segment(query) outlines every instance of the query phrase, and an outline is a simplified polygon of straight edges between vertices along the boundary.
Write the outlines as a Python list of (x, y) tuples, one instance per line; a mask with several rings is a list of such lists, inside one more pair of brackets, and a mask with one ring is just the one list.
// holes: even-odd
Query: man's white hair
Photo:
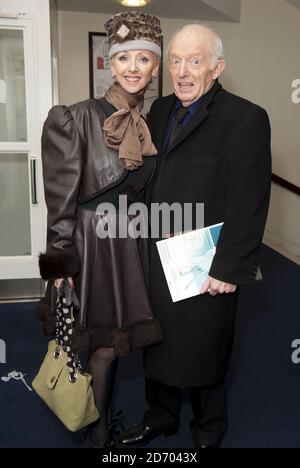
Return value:
[(173, 42), (179, 34), (184, 33), (194, 32), (202, 34), (207, 32), (211, 39), (211, 49), (212, 63), (212, 67), (215, 68), (219, 60), (221, 60), (225, 58), (224, 48), (222, 40), (216, 31), (212, 28), (204, 24), (198, 23), (194, 23), (185, 26), (176, 32), (172, 38), (169, 44), (168, 49), (168, 55), (169, 57), (170, 48)]

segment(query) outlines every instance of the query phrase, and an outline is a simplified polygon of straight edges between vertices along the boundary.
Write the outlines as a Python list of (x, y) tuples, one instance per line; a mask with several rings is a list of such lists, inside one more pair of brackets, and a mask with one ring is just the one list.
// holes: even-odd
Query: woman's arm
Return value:
[(50, 111), (44, 126), (42, 138), (42, 155), (45, 197), (48, 212), (47, 225), (47, 247), (46, 252), (40, 255), (40, 270), (43, 280), (54, 279), (70, 278), (77, 274), (80, 268), (80, 260), (74, 244), (74, 233), (77, 222), (77, 214), (81, 179), (82, 175), (83, 161), (82, 141), (71, 113), (66, 106), (56, 106)]

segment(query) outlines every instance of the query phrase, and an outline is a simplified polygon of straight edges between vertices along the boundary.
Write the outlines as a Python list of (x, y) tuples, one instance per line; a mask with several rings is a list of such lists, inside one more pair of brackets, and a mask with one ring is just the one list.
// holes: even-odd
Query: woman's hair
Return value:
[[(146, 50), (145, 52), (149, 53), (153, 56), (154, 60), (156, 60), (157, 63), (161, 63), (161, 58), (155, 54), (155, 52), (150, 51)], [(110, 57), (110, 62), (113, 62), (114, 61), (116, 56), (119, 53), (123, 53), (121, 52), (119, 52)], [(125, 53), (127, 52), (125, 51), (123, 52)]]

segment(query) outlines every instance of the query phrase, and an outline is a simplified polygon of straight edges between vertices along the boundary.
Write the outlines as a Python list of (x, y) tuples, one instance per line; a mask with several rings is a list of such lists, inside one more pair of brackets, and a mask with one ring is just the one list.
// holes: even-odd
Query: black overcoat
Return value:
[[(159, 99), (153, 104), (149, 117), (154, 142), (159, 150), (159, 162), (150, 197), (152, 202), (205, 203), (205, 226), (224, 223), (210, 274), (214, 278), (240, 286), (254, 284), (258, 277), (259, 255), (269, 206), (271, 178), (270, 124), (267, 114), (261, 107), (225, 91), (217, 80), (201, 105), (168, 151), (163, 150), (169, 120), (176, 102), (176, 96), (172, 95)], [(151, 298), (154, 315), (161, 321), (165, 338), (163, 343), (149, 348), (144, 355), (146, 376), (172, 386), (197, 386), (213, 384), (223, 380), (226, 373), (232, 348), (239, 288), (235, 294), (212, 297), (208, 294), (177, 303), (172, 302), (157, 252), (156, 243), (152, 240), (151, 259)]]

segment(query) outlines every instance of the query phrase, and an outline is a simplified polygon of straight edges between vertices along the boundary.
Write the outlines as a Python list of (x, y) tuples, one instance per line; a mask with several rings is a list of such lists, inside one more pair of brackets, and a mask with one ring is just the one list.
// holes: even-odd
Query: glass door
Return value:
[(0, 257), (28, 256), (32, 256), (31, 239), (30, 206), (28, 168), (28, 154), (24, 153), (15, 154), (13, 153), (2, 153), (0, 156), (0, 217), (1, 221), (0, 240)]
[(0, 142), (24, 142), (28, 141), (27, 136), (26, 93), (25, 82), (25, 66), (23, 30), (6, 29), (2, 28), (0, 31)]
[(37, 83), (34, 63), (35, 47), (32, 37), (32, 21), (28, 19), (0, 19), (0, 279), (14, 279), (35, 278), (39, 277), (38, 266), (38, 253), (43, 250), (44, 240), (43, 200), (37, 184), (37, 177), (41, 172), (41, 164), (39, 152), (39, 134), (36, 130), (37, 114), (35, 87)]

